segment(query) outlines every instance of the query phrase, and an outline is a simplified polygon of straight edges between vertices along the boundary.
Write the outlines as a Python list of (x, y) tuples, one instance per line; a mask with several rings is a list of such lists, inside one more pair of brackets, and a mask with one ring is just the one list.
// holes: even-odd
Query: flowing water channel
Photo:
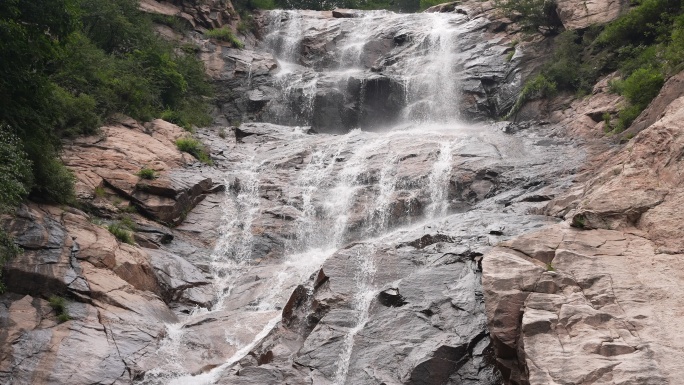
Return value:
[[(304, 293), (300, 312), (313, 314), (316, 306), (327, 303), (323, 317), (302, 325), (307, 330), (286, 344), (292, 353), (280, 354), (290, 367), (306, 367), (309, 384), (358, 384), (361, 371), (376, 379), (398, 378), (409, 383), (423, 372), (443, 370), (429, 360), (442, 354), (482, 355), (483, 316), (481, 297), (468, 294), (467, 305), (455, 305), (467, 290), (463, 281), (479, 286), (476, 263), (469, 260), (471, 244), (488, 244), (482, 223), (496, 219), (502, 204), (481, 205), (507, 187), (501, 176), (511, 172), (510, 180), (525, 181), (524, 173), (554, 173), (558, 150), (540, 142), (539, 132), (518, 138), (504, 133), (495, 125), (465, 123), (460, 118), (460, 62), (459, 34), (473, 22), (461, 14), (397, 14), (383, 11), (358, 13), (357, 18), (335, 19), (310, 11), (273, 11), (267, 14), (262, 47), (277, 57), (278, 71), (274, 74), (278, 97), (268, 105), (273, 123), (298, 123), (302, 126), (280, 126), (258, 123), (244, 124), (231, 150), (235, 162), (222, 164), (230, 188), (223, 203), (223, 224), (209, 265), (217, 298), (211, 308), (198, 308), (179, 323), (167, 326), (168, 331), (139, 384), (192, 384), (243, 383), (227, 377), (245, 373), (246, 360), (285, 331), (284, 309), (298, 286)], [(367, 340), (377, 327), (379, 314), (411, 303), (411, 294), (397, 294), (415, 277), (445, 284), (433, 294), (420, 294), (425, 298), (447, 294), (451, 300), (432, 300), (401, 325), (432, 321), (433, 329), (417, 332), (411, 343), (394, 345), (397, 364), (362, 365), (365, 350), (373, 349)], [(305, 126), (315, 124), (315, 111), (331, 92), (352, 110), (372, 106), (378, 95), (367, 85), (379, 79), (374, 67), (390, 40), (403, 48), (383, 70), (381, 87), (388, 85), (395, 108), (386, 123), (360, 113), (355, 130), (332, 130), (340, 134), (311, 134)], [(470, 308), (473, 327), (474, 342), (463, 342), (469, 351), (458, 353), (457, 333), (451, 333), (450, 313)], [(303, 41), (330, 33), (337, 34), (314, 54), (303, 53)], [(447, 244), (431, 248), (408, 241), (424, 234)], [(331, 294), (321, 294), (323, 285), (311, 279), (324, 270)], [(416, 346), (432, 341), (436, 344), (423, 360)], [(441, 381), (460, 370), (462, 363), (453, 366)], [(386, 310), (380, 305), (385, 297), (394, 298)], [(257, 380), (248, 383), (287, 383), (280, 377), (272, 382)], [(511, 196), (523, 195), (530, 186), (518, 188)], [(456, 262), (435, 262), (448, 254)], [(496, 375), (489, 366), (487, 378), (495, 382)], [(272, 357), (285, 348), (269, 350)], [(346, 92), (353, 83), (359, 92)]]

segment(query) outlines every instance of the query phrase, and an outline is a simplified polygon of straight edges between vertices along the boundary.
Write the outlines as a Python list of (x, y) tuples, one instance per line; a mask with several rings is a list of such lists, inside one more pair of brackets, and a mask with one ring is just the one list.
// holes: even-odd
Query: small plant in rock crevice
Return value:
[(234, 48), (240, 49), (244, 48), (244, 43), (237, 38), (231, 30), (227, 27), (220, 28), (209, 30), (204, 33), (205, 37), (227, 42), (231, 43)]
[(205, 147), (199, 140), (192, 138), (180, 138), (175, 143), (177, 147), (180, 151), (188, 153), (192, 155), (196, 158), (201, 162), (209, 165), (214, 164), (210, 157)]
[(71, 318), (68, 312), (67, 303), (65, 298), (59, 296), (53, 295), (48, 300), (49, 304), (55, 312), (57, 316), (58, 321), (61, 323), (65, 322), (71, 319)]
[(141, 170), (136, 173), (136, 176), (140, 177), (141, 179), (152, 180), (157, 179), (158, 175), (156, 171), (152, 169), (144, 167)]
[(130, 228), (120, 222), (116, 222), (111, 224), (107, 226), (108, 231), (113, 235), (121, 242), (129, 244), (134, 244), (132, 233)]
[(585, 216), (581, 214), (576, 214), (572, 219), (572, 221), (571, 226), (577, 228), (584, 229), (586, 225), (586, 220)]

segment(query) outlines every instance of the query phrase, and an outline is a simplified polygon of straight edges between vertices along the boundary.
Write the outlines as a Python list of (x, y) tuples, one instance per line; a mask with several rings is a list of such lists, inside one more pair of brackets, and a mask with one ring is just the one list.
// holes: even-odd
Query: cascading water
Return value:
[[(462, 14), (396, 14), (389, 12), (358, 12), (355, 18), (337, 19), (315, 11), (272, 11), (265, 14), (263, 46), (279, 60), (273, 83), (279, 92), (267, 106), (272, 122), (305, 125), (342, 133), (310, 135), (302, 128), (254, 124), (241, 127), (242, 133), (233, 146), (234, 157), (243, 159), (226, 167), (226, 174), (235, 178), (224, 204), (224, 223), (210, 265), (217, 298), (211, 309), (198, 309), (179, 324), (171, 326), (141, 384), (219, 384), (235, 365), (246, 365), (255, 350), (283, 326), (283, 311), (308, 300), (308, 312), (326, 298), (310, 301), (323, 283), (307, 284), (323, 264), (340, 257), (346, 269), (353, 270), (348, 287), (332, 303), (351, 312), (343, 326), (329, 326), (337, 334), (329, 368), (315, 369), (321, 383), (352, 384), (355, 344), (369, 324), (378, 293), (391, 284), (399, 294), (398, 278), (378, 269), (399, 245), (378, 247), (409, 232), (404, 226), (431, 228), (420, 221), (445, 218), (456, 200), (462, 206), (489, 196), (497, 188), (489, 175), (473, 184), (467, 194), (457, 195), (449, 189), (457, 156), (464, 165), (476, 158), (499, 159), (513, 153), (511, 165), (515, 164), (519, 150), (497, 130), (459, 123), (461, 62), (458, 37), (470, 20)], [(396, 269), (427, 269), (428, 259), (394, 264)], [(427, 320), (438, 310), (431, 308), (414, 311)], [(301, 284), (307, 300), (289, 296)], [(302, 44), (325, 34), (324, 44)], [(306, 344), (304, 336), (289, 345)], [(442, 300), (433, 306), (442, 307), (450, 302)], [(188, 360), (188, 355), (208, 358)], [(423, 249), (422, 241), (411, 247)], [(398, 293), (396, 307), (403, 303)]]

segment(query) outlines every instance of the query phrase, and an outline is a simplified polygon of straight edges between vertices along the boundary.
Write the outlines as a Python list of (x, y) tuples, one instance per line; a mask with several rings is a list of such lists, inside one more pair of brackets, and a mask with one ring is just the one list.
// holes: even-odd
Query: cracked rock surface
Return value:
[[(564, 217), (567, 222), (504, 242), (483, 258), (483, 279), (489, 327), (501, 369), (507, 384), (674, 384), (680, 382), (684, 344), (675, 337), (684, 332), (684, 265), (680, 206), (682, 197), (681, 156), (684, 146), (684, 97), (671, 100), (669, 107), (654, 106), (664, 111), (657, 120), (601, 165), (581, 187), (551, 201), (544, 211), (549, 214)], [(653, 113), (646, 109), (644, 117)]]

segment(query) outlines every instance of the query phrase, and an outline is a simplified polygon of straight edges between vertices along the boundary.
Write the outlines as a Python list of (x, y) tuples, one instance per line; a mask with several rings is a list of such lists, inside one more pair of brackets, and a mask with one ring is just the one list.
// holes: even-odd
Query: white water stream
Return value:
[[(406, 87), (404, 125), (386, 133), (372, 133), (355, 130), (340, 136), (313, 135), (325, 139), (313, 139), (298, 132), (289, 139), (292, 143), (307, 143), (309, 154), (300, 168), (291, 170), (288, 200), (301, 213), (294, 222), (292, 239), (288, 239), (276, 273), (270, 275), (259, 273), (260, 262), (253, 259), (255, 224), (262, 213), (263, 174), (275, 167), (260, 157), (260, 147), (243, 150), (247, 156), (237, 177), (238, 185), (233, 193), (228, 193), (223, 205), (224, 223), (220, 229), (221, 236), (211, 257), (211, 270), (217, 299), (211, 309), (198, 309), (179, 323), (167, 326), (167, 335), (160, 345), (157, 355), (164, 358), (159, 367), (147, 372), (140, 384), (214, 384), (220, 376), (253, 349), (281, 320), (280, 311), (295, 285), (304, 282), (330, 256), (348, 241), (383, 236), (402, 223), (392, 223), (398, 185), (410, 183), (421, 184), (419, 191), (430, 199), (421, 217), (404, 219), (404, 223), (447, 215), (449, 211), (448, 185), (451, 175), (453, 151), (452, 144), (464, 135), (463, 126), (458, 124), (459, 88), (454, 46), (463, 16), (455, 14), (423, 14), (401, 15), (388, 12), (369, 12), (357, 19), (329, 19), (313, 17), (310, 12), (290, 11), (272, 11), (264, 40), (278, 59), (280, 69), (277, 78), (283, 100), (298, 99), (299, 108), (295, 111), (284, 103), (276, 104), (277, 114), (293, 114), (303, 120), (310, 119), (321, 73), (342, 83), (367, 70), (366, 48), (381, 32), (383, 23), (402, 23), (414, 33), (410, 43), (423, 48), (423, 55), (406, 59), (391, 69)], [(257, 301), (241, 306), (231, 305), (234, 311), (254, 316), (250, 324), (223, 324), (226, 343), (234, 347), (235, 352), (221, 365), (201, 374), (187, 373), (179, 348), (187, 342), (186, 327), (210, 316), (224, 314), (238, 279), (249, 274), (258, 275), (263, 289)], [(357, 252), (354, 262), (358, 272), (354, 279), (357, 289), (352, 302), (352, 309), (356, 315), (354, 326), (346, 333), (335, 376), (329, 380), (345, 385), (355, 337), (367, 322), (369, 309), (378, 289), (374, 285), (375, 263), (372, 259), (373, 251), (370, 247)], [(334, 28), (341, 23), (354, 23), (354, 36), (343, 35), (329, 54), (330, 65), (317, 64), (318, 68), (306, 68), (299, 64), (301, 40), (313, 29)], [(427, 173), (414, 177), (404, 167), (403, 156), (418, 143), (423, 146), (414, 150), (427, 152)], [(233, 329), (249, 329), (251, 338), (247, 341)], [(439, 122), (438, 126), (423, 124), (428, 121)]]

